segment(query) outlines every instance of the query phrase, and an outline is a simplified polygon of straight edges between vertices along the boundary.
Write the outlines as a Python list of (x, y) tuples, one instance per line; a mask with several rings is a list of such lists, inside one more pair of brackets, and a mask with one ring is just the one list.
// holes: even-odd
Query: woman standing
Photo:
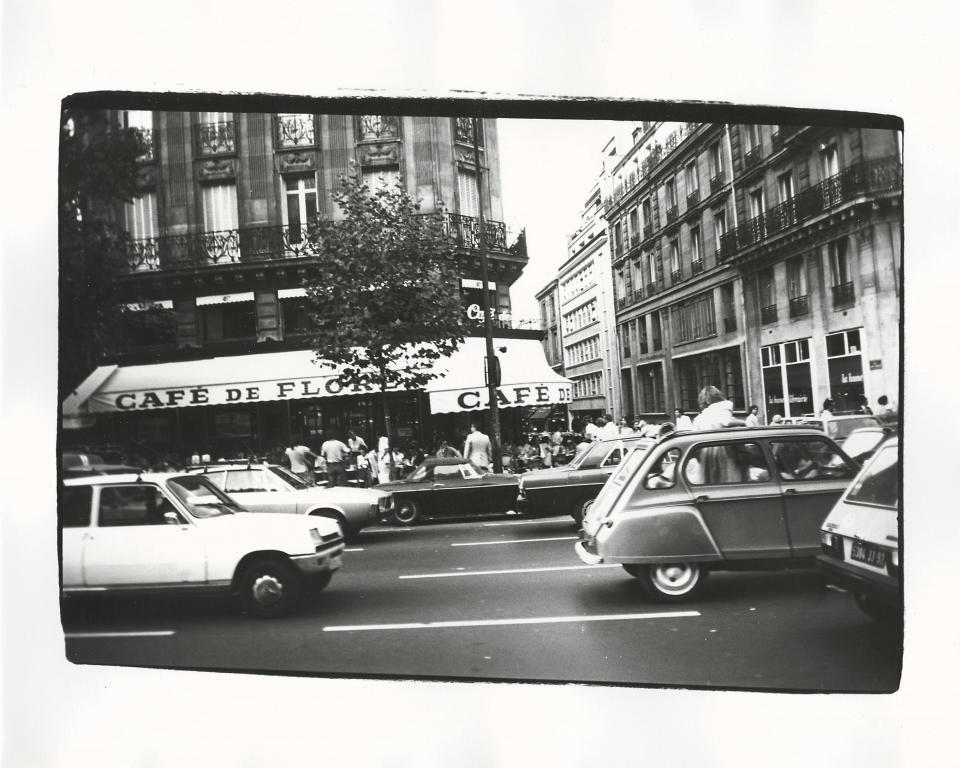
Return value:
[[(712, 430), (740, 426), (744, 426), (744, 422), (733, 415), (733, 403), (727, 399), (719, 389), (713, 386), (707, 386), (702, 389), (698, 397), (698, 404), (702, 410), (693, 422), (693, 430)], [(702, 448), (699, 453), (701, 466), (702, 479), (705, 484), (718, 484), (740, 482), (742, 473), (733, 452), (728, 446), (720, 446)]]

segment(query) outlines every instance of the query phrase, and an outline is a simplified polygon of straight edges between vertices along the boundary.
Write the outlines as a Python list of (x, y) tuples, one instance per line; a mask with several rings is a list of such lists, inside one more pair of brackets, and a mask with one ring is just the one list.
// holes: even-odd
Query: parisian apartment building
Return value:
[(677, 408), (695, 414), (699, 388), (710, 384), (720, 387), (740, 412), (756, 403), (765, 423), (776, 414), (792, 417), (818, 413), (826, 399), (834, 400), (834, 412), (854, 411), (884, 395), (895, 405), (898, 397), (902, 240), (902, 139), (898, 130), (780, 125), (643, 122), (633, 132), (633, 146), (604, 177), (603, 211), (609, 228), (623, 410), (650, 419), (662, 418)]
[[(119, 223), (129, 236), (125, 263), (116, 278), (130, 310), (150, 307), (167, 315), (169, 322), (134, 328), (121, 349), (113, 350), (64, 403), (64, 424), (71, 427), (70, 438), (105, 443), (122, 436), (157, 449), (227, 455), (237, 451), (260, 451), (292, 438), (316, 442), (326, 431), (354, 429), (371, 438), (381, 419), (380, 398), (304, 385), (305, 391), (280, 388), (286, 397), (266, 402), (240, 402), (226, 389), (223, 403), (170, 402), (141, 394), (158, 388), (234, 382), (236, 391), (268, 365), (271, 375), (303, 380), (308, 328), (303, 283), (305, 263), (314, 256), (306, 231), (311, 218), (335, 216), (334, 196), (344, 175), (357, 167), (370, 186), (400, 182), (428, 214), (443, 208), (461, 260), (460, 296), (464, 313), (477, 322), (477, 338), (468, 338), (465, 345), (483, 361), (482, 290), (479, 250), (480, 214), (474, 156), (474, 121), (468, 118), (427, 116), (117, 110), (108, 113), (112, 124), (139, 130), (144, 151), (138, 162), (138, 196), (103, 215)], [(510, 289), (527, 264), (524, 232), (507, 229), (502, 202), (497, 120), (482, 119), (477, 138), (482, 169), (489, 294), (499, 344), (529, 365), (529, 344), (546, 372), (558, 380), (542, 357), (539, 330), (512, 329)], [(391, 392), (393, 421), (400, 439), (427, 442), (434, 434), (466, 432), (470, 415), (459, 411), (480, 408), (480, 395), (463, 398), (464, 407), (435, 413), (425, 392)], [(504, 408), (507, 433), (523, 408)]]

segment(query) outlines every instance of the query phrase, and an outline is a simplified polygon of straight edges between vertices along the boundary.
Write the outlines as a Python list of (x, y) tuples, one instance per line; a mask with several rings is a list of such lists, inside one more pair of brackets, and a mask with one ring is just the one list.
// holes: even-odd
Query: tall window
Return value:
[(805, 297), (807, 294), (806, 281), (806, 271), (804, 265), (804, 257), (802, 255), (791, 258), (787, 262), (787, 288), (788, 296), (791, 300), (800, 297)]
[(476, 176), (474, 172), (469, 170), (460, 169), (458, 173), (458, 186), (460, 209), (460, 214), (474, 217), (478, 216), (479, 210), (476, 182)]
[(821, 179), (825, 180), (839, 173), (839, 163), (836, 143), (824, 148), (820, 153), (820, 163)]
[(641, 205), (644, 230), (644, 236), (646, 237), (652, 231), (653, 225), (652, 211), (650, 197), (643, 200)]
[(285, 179), (286, 197), (286, 204), (283, 210), (283, 224), (289, 227), (289, 235), (291, 243), (299, 243), (303, 235), (303, 231), (310, 220), (316, 215), (318, 210), (316, 180), (314, 175), (302, 177), (289, 177)]
[(640, 233), (638, 221), (639, 221), (638, 212), (636, 208), (630, 211), (628, 223), (629, 225), (629, 235), (632, 240), (638, 238)]
[(723, 172), (723, 158), (721, 144), (719, 140), (710, 146), (708, 153), (708, 165), (711, 178), (721, 179)]
[(156, 193), (151, 191), (143, 193), (124, 205), (125, 223), (125, 229), (132, 239), (137, 240), (151, 239), (157, 237), (159, 228), (158, 221)]
[(841, 286), (852, 282), (852, 276), (848, 256), (847, 240), (845, 238), (831, 242), (828, 247), (830, 266), (834, 286)]
[(757, 279), (758, 297), (760, 309), (761, 323), (766, 324), (775, 322), (777, 318), (776, 298), (774, 272), (773, 267), (768, 267), (757, 271)]
[(793, 198), (794, 192), (792, 177), (792, 172), (789, 171), (782, 174), (777, 177), (778, 202), (782, 204)]
[(691, 160), (685, 168), (685, 181), (687, 196), (691, 195), (699, 191), (699, 183), (696, 164), (696, 160)]
[(372, 168), (363, 170), (363, 181), (372, 193), (382, 188), (394, 189), (401, 179), (398, 167), (387, 167), (385, 168)]
[(677, 206), (676, 189), (676, 185), (675, 180), (671, 178), (665, 183), (665, 190), (666, 204), (668, 208), (673, 208)]
[(204, 224), (204, 231), (212, 232), (238, 229), (238, 215), (236, 185), (231, 183), (205, 185), (202, 189)]
[(623, 242), (622, 223), (616, 222), (614, 229), (614, 235), (615, 253), (618, 255), (622, 253), (623, 247)]
[(676, 278), (681, 269), (680, 258), (680, 251), (679, 244), (677, 239), (674, 239), (669, 242), (670, 266), (672, 275)]
[(764, 199), (763, 190), (762, 187), (754, 190), (749, 193), (750, 211), (752, 219), (761, 215), (764, 213)]
[(726, 232), (726, 220), (725, 211), (721, 210), (714, 211), (713, 221), (716, 253), (719, 254), (721, 249), (721, 241), (723, 236)]
[(701, 233), (699, 223), (691, 228), (690, 232), (691, 252), (691, 262), (694, 264), (702, 263)]
[(750, 151), (760, 146), (760, 126), (755, 124), (750, 124), (745, 126), (744, 130), (745, 144), (747, 150)]

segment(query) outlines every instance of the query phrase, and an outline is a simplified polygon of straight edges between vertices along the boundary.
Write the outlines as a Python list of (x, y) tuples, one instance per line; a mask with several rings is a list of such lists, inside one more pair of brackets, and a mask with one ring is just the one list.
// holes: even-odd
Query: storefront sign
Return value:
[[(563, 383), (546, 383), (540, 384), (502, 386), (497, 389), (497, 404), (502, 408), (528, 405), (566, 403), (571, 401), (571, 385)], [(433, 413), (458, 411), (476, 411), (488, 409), (490, 404), (487, 389), (474, 388), (457, 391), (434, 392), (430, 394), (431, 409)]]
[(870, 370), (877, 370), (882, 369), (882, 360), (879, 359), (869, 360), (869, 366)]

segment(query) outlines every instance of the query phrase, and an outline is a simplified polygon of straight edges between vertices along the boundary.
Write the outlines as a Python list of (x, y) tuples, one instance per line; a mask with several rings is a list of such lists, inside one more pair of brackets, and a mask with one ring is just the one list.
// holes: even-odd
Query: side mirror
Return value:
[(177, 513), (173, 511), (168, 511), (163, 514), (163, 518), (165, 522), (165, 524), (178, 525), (181, 523), (181, 519)]

